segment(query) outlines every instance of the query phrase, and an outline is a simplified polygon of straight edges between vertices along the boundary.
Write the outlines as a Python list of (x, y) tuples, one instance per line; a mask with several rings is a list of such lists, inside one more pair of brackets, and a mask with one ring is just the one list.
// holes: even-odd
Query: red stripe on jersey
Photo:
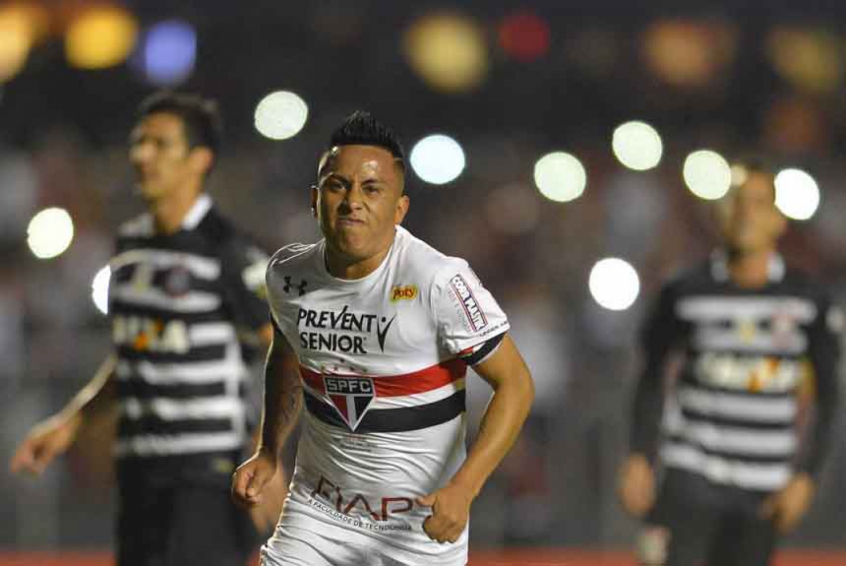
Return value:
[[(393, 376), (368, 376), (344, 374), (325, 374), (340, 378), (356, 378), (367, 377), (373, 380), (377, 397), (385, 397), (402, 396), (425, 392), (440, 388), (466, 376), (466, 365), (462, 359), (454, 359), (418, 371), (406, 374)], [(302, 378), (310, 388), (325, 393), (325, 387), (322, 374), (300, 365), (300, 371)]]

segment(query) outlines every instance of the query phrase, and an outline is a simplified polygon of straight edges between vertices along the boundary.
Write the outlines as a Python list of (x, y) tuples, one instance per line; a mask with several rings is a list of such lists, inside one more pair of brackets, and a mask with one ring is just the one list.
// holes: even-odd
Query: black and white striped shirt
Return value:
[[(643, 341), (647, 366), (638, 384), (633, 432), (633, 451), (659, 455), (664, 465), (700, 474), (713, 482), (755, 491), (772, 491), (783, 487), (795, 471), (817, 472), (829, 432), (837, 396), (837, 367), (839, 356), (839, 333), (843, 325), (842, 312), (831, 304), (823, 288), (802, 274), (786, 268), (780, 256), (771, 258), (769, 283), (759, 290), (736, 287), (729, 279), (725, 257), (718, 253), (707, 263), (666, 285), (644, 328)], [(797, 390), (808, 371), (814, 371), (817, 418), (802, 455), (798, 453), (796, 422), (798, 407)], [(685, 360), (663, 415), (663, 439), (658, 447), (663, 367), (669, 352), (682, 349)]]
[(152, 216), (146, 213), (120, 227), (116, 253), (110, 264), (109, 312), (118, 362), (116, 372), (119, 418), (116, 454), (120, 461), (184, 458), (179, 461), (200, 461), (204, 457), (218, 455), (228, 459), (243, 446), (246, 436), (246, 367), (240, 334), (255, 330), (267, 323), (269, 313), (263, 297), (267, 255), (244, 238), (214, 209), (208, 195), (201, 195), (186, 217), (180, 230), (170, 236), (156, 233)]

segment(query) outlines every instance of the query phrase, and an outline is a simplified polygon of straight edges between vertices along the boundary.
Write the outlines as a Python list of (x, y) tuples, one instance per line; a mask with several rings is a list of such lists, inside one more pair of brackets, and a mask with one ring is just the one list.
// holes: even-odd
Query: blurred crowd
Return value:
[[(793, 224), (782, 244), (786, 258), (829, 283), (841, 304), (846, 305), (846, 188), (846, 167), (838, 154), (837, 113), (830, 103), (785, 89), (765, 93), (773, 79), (757, 82), (739, 75), (757, 64), (742, 58), (734, 74), (724, 70), (723, 86), (679, 95), (646, 79), (622, 85), (612, 77), (584, 78), (571, 92), (565, 78), (551, 77), (578, 35), (567, 26), (556, 36), (562, 14), (550, 13), (553, 52), (527, 70), (524, 83), (513, 65), (494, 72), (494, 85), (466, 93), (433, 96), (404, 68), (396, 37), (372, 38), (376, 25), (335, 1), (332, 15), (351, 18), (359, 26), (330, 37), (298, 33), (299, 45), (266, 54), (279, 64), (279, 76), (225, 85), (227, 64), (241, 77), (234, 54), (221, 52), (249, 31), (208, 16), (205, 26), (230, 32), (204, 51), (221, 66), (203, 62), (185, 88), (218, 97), (231, 132), (209, 189), (219, 207), (271, 251), (291, 242), (315, 242), (318, 232), (308, 209), (308, 187), (314, 180), (317, 158), (332, 127), (350, 110), (363, 106), (393, 127), (409, 147), (421, 133), (444, 130), (462, 141), (468, 165), (459, 178), (443, 186), (429, 185), (412, 175), (408, 187), (412, 207), (404, 225), (443, 252), (466, 258), (510, 315), (513, 335), (535, 376), (538, 398), (522, 437), (474, 505), (470, 541), (476, 548), (521, 545), (627, 546), (636, 526), (622, 514), (615, 498), (616, 471), (625, 451), (630, 390), (637, 366), (636, 335), (643, 313), (664, 277), (705, 256), (715, 244), (709, 206), (684, 187), (680, 169), (688, 151), (714, 146), (729, 155), (763, 149), (811, 168), (822, 192), (822, 204), (812, 220)], [(92, 280), (112, 254), (114, 227), (143, 208), (134, 192), (124, 141), (133, 107), (150, 85), (112, 86), (118, 78), (101, 74), (82, 85), (44, 63), (40, 80), (33, 71), (6, 84), (0, 103), (0, 461), (7, 462), (17, 442), (34, 422), (57, 409), (87, 380), (108, 349), (107, 320), (92, 301)], [(112, 490), (108, 423), (85, 432), (95, 438), (37, 481), (11, 477), (5, 466), (0, 469), (0, 548), (51, 548), (109, 545), (111, 538)], [(788, 542), (846, 547), (846, 419), (842, 419), (813, 512)], [(312, 109), (307, 127), (294, 139), (273, 143), (250, 130), (245, 91), (267, 84), (296, 87), (299, 80)], [(661, 164), (647, 173), (625, 170), (611, 153), (610, 123), (635, 117), (667, 125)], [(564, 204), (545, 200), (533, 183), (532, 168), (539, 155), (560, 148), (580, 157), (588, 173), (587, 189), (579, 199)], [(588, 289), (588, 274), (596, 261), (609, 256), (625, 258), (638, 270), (641, 295), (627, 311), (608, 311), (595, 302)], [(74, 239), (67, 252), (52, 260), (35, 259), (26, 245), (26, 226), (35, 212), (49, 206), (66, 208), (74, 221)], [(600, 46), (623, 42), (629, 22), (605, 28), (598, 14), (588, 23), (600, 33), (584, 38), (586, 51), (599, 57)], [(489, 390), (481, 380), (469, 380), (471, 422), (480, 415)], [(737, 75), (744, 88), (759, 93), (734, 109), (727, 78)], [(383, 3), (368, 2), (370, 10), (385, 9), (387, 23), (412, 19)], [(732, 33), (762, 30), (736, 19)], [(769, 118), (751, 120), (743, 111), (758, 108)], [(66, 86), (32, 97), (39, 85)], [(315, 16), (308, 8), (297, 8), (297, 18)], [(319, 25), (348, 29), (328, 18)], [(68, 113), (49, 110), (52, 100)], [(271, 47), (283, 40), (267, 37)]]

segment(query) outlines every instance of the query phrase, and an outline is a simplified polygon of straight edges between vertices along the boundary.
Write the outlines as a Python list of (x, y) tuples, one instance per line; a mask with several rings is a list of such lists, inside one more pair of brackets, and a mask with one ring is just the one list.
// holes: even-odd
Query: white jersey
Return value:
[[(294, 476), (278, 530), (264, 550), (268, 563), (292, 564), (285, 538), (320, 546), (326, 564), (349, 563), (366, 558), (369, 564), (421, 564), (464, 565), (467, 561), (467, 530), (455, 544), (440, 544), (429, 539), (421, 527), (431, 508), (418, 506), (414, 500), (447, 484), (465, 458), (465, 368), (491, 353), (509, 327), (505, 315), (465, 261), (443, 255), (399, 226), (392, 246), (379, 268), (359, 280), (341, 280), (327, 273), (324, 257), (325, 243), (284, 247), (270, 260), (267, 275), (269, 301), (274, 322), (298, 355), (306, 405)], [(355, 555), (333, 556), (319, 539), (340, 537)]]

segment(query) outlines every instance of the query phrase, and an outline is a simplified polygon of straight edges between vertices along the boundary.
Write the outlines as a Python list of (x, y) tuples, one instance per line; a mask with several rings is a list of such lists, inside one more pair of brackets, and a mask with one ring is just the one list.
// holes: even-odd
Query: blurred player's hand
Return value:
[(464, 530), (468, 521), (472, 496), (466, 489), (458, 485), (448, 485), (426, 496), (416, 498), (416, 504), (432, 508), (432, 514), (426, 518), (423, 524), (423, 528), (429, 538), (440, 543), (457, 541)]
[(82, 420), (79, 415), (68, 417), (60, 415), (56, 415), (33, 427), (18, 447), (10, 463), (10, 469), (12, 473), (26, 472), (31, 474), (40, 476), (55, 457), (64, 453), (74, 442)]
[(626, 512), (636, 518), (641, 518), (653, 507), (655, 499), (655, 484), (653, 470), (648, 460), (641, 454), (631, 454), (622, 466), (619, 480), (618, 493), (622, 506)]
[(815, 492), (815, 483), (806, 473), (801, 473), (794, 476), (783, 489), (770, 495), (761, 506), (760, 513), (761, 518), (772, 520), (780, 533), (786, 533), (793, 529), (805, 514), (810, 506)]
[(264, 534), (268, 533), (274, 529), (279, 519), (284, 501), (287, 494), (287, 482), (282, 466), (278, 466), (277, 471), (271, 480), (266, 483), (261, 493), (263, 501), (259, 504), (254, 506), (249, 509), (250, 517), (256, 529), (260, 534)]
[(263, 494), (268, 484), (276, 474), (278, 465), (276, 456), (265, 449), (259, 449), (253, 456), (236, 469), (232, 479), (231, 492), (233, 499), (236, 503), (245, 507), (251, 508), (263, 503), (273, 494), (268, 489), (268, 495)]

